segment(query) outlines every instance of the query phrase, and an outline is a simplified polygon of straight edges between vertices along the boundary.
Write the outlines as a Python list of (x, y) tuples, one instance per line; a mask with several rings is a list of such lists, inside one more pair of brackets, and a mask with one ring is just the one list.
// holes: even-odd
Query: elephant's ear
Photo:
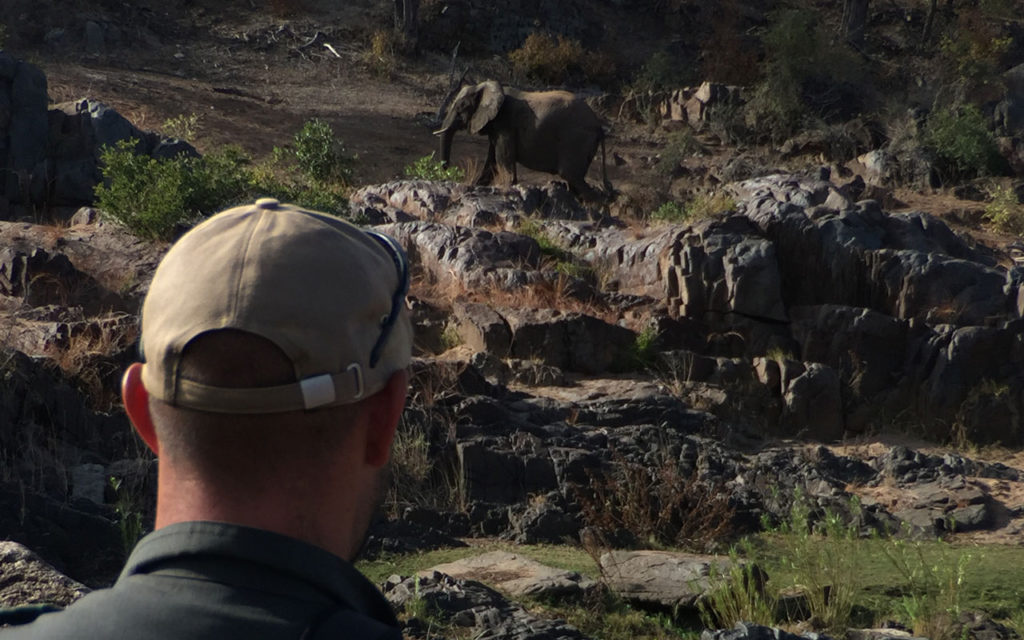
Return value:
[(469, 129), (471, 133), (478, 134), (492, 120), (496, 117), (505, 98), (504, 92), (501, 84), (492, 80), (481, 83), (480, 94), (478, 105), (470, 120)]

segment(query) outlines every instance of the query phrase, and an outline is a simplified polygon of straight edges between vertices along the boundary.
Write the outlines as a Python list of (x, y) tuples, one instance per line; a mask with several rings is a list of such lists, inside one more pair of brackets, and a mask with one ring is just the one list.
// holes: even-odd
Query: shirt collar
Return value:
[(137, 545), (128, 559), (119, 580), (135, 574), (145, 573), (158, 565), (172, 564), (175, 559), (187, 560), (208, 557), (230, 558), (250, 563), (255, 570), (269, 569), (284, 573), (307, 582), (339, 601), (382, 621), (394, 624), (394, 615), (389, 605), (374, 585), (345, 560), (317, 546), (273, 532), (234, 524), (204, 521), (178, 523), (162, 528), (144, 537)]

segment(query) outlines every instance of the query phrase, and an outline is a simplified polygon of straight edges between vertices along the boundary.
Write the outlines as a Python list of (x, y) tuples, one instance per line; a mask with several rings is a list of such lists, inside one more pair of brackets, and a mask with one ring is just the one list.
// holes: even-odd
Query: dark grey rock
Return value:
[(0, 541), (0, 607), (14, 607), (33, 604), (51, 604), (64, 607), (69, 605), (90, 591), (88, 587), (64, 575), (23, 545), (9, 541)]

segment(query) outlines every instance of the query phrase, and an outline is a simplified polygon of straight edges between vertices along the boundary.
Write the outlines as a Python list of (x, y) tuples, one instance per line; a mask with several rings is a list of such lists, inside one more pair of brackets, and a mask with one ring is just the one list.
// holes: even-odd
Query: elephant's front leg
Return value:
[(479, 176), (474, 183), (477, 185), (490, 185), (494, 180), (496, 173), (496, 147), (494, 138), (491, 136), (488, 151), (488, 155), (483, 168)]
[(497, 165), (499, 173), (499, 178), (503, 183), (507, 176), (508, 184), (512, 185), (517, 183), (517, 159), (516, 150), (517, 146), (514, 132), (510, 134), (499, 136), (496, 143)]

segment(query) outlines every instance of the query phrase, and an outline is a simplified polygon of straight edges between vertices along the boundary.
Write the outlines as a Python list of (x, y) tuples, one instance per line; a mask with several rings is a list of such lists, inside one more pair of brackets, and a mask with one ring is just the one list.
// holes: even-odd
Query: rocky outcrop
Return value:
[(90, 591), (86, 586), (71, 579), (59, 572), (29, 549), (15, 542), (0, 541), (0, 608), (38, 604), (49, 604), (61, 607), (67, 606)]
[(166, 158), (183, 153), (197, 155), (194, 148), (183, 141), (168, 139), (154, 133), (141, 131), (122, 116), (104, 104), (86, 99), (49, 108), (46, 77), (39, 68), (0, 50), (0, 168), (5, 177), (0, 183), (0, 219), (16, 219), (30, 206), (69, 207), (71, 212), (94, 201), (94, 188), (100, 182), (99, 157), (102, 148), (127, 140), (136, 140), (135, 152), (157, 158)]

